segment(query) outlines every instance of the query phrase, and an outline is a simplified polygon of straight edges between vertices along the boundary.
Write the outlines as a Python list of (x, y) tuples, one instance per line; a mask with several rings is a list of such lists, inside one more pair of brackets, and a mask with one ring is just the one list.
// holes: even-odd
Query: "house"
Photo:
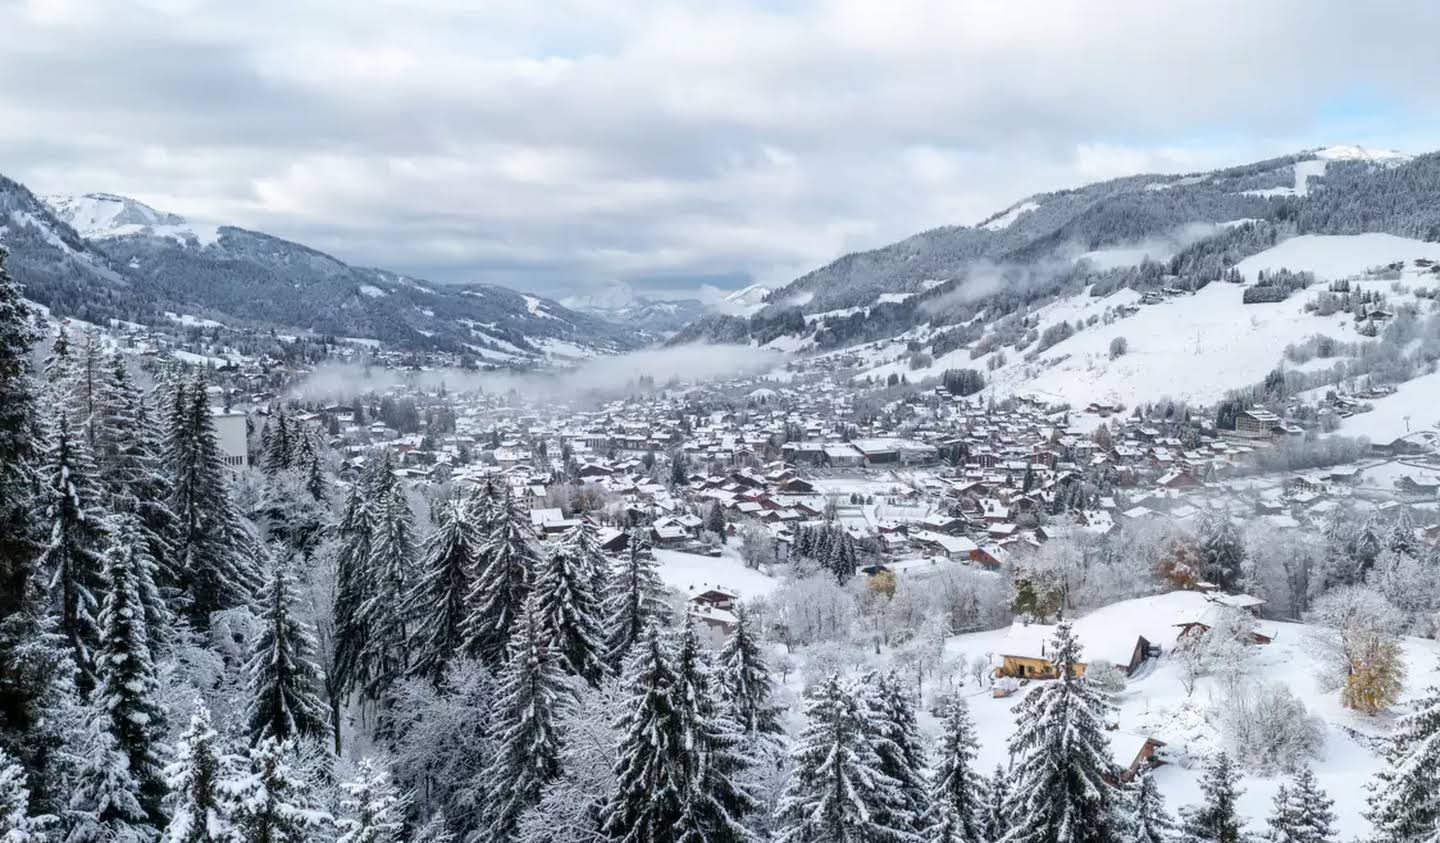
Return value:
[(689, 530), (676, 519), (669, 517), (662, 517), (653, 522), (650, 530), (652, 542), (658, 547), (674, 547), (683, 545), (691, 540), (692, 536)]
[(1165, 743), (1149, 736), (1120, 731), (1108, 732), (1112, 759), (1114, 763), (1114, 772), (1108, 777), (1124, 784), (1132, 781), (1144, 767), (1157, 765), (1163, 763), (1156, 758), (1156, 753)]
[(1273, 413), (1262, 408), (1253, 408), (1237, 414), (1235, 431), (1238, 435), (1250, 438), (1268, 438), (1275, 429), (1281, 425), (1281, 419)]
[(562, 510), (558, 508), (536, 508), (530, 510), (531, 523), (536, 533), (542, 536), (551, 536), (563, 533), (581, 524), (581, 519), (564, 517)]
[(980, 549), (978, 545), (969, 538), (924, 530), (916, 530), (909, 534), (909, 543), (922, 551), (942, 556), (947, 559), (957, 561), (970, 559), (972, 553)]
[[(1049, 647), (1057, 629), (1049, 624), (1014, 624), (999, 647), (1002, 664), (996, 671), (997, 676), (1030, 679), (1054, 679), (1057, 674)], [(1108, 661), (1130, 675), (1151, 655), (1151, 643), (1144, 636), (1129, 630), (1094, 630), (1089, 640), (1077, 628), (1076, 635), (1081, 645), (1083, 661), (1077, 663), (1074, 671), (1083, 676), (1090, 662), (1099, 660)]]

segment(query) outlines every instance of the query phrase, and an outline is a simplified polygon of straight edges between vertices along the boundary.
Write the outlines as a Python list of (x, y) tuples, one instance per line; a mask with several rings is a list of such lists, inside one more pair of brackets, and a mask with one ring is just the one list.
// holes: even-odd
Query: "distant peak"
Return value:
[(1352, 160), (1369, 161), (1383, 163), (1398, 163), (1410, 160), (1413, 156), (1394, 150), (1351, 145), (1337, 145), (1319, 149), (1314, 152), (1316, 157), (1325, 160)]

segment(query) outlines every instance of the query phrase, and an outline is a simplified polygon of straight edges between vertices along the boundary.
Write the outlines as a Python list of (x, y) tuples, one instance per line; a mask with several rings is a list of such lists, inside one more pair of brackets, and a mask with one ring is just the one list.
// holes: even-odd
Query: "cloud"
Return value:
[[(350, 260), (447, 281), (482, 280), (560, 292), (646, 277), (738, 276), (776, 286), (849, 250), (879, 245), (936, 225), (974, 222), (1030, 193), (1143, 170), (1180, 172), (1346, 140), (1420, 151), (1436, 143), (1435, 51), (1394, 49), (1395, 32), (1430, 32), (1440, 20), (1440, 6), (1418, 0), (1368, 4), (1290, 0), (957, 2), (952, 0), (671, 2), (388, 0), (358, 4), (329, 0), (120, 0), (104, 3), (3, 0), (7, 44), (0, 62), (0, 169), (44, 192), (115, 191), (200, 219), (238, 224), (301, 240)], [(1384, 90), (1389, 120), (1347, 119), (1331, 106), (1364, 100)]]
[(641, 377), (651, 377), (658, 387), (673, 382), (691, 384), (757, 374), (772, 370), (786, 359), (783, 353), (744, 345), (693, 344), (676, 347), (649, 349), (586, 360), (569, 369), (520, 373), (475, 371), (452, 368), (418, 371), (375, 368), (353, 363), (332, 362), (321, 365), (292, 390), (296, 397), (315, 401), (345, 401), (362, 392), (377, 391), (404, 385), (465, 391), (480, 390), (491, 393), (515, 392), (532, 400), (594, 402), (636, 391)]

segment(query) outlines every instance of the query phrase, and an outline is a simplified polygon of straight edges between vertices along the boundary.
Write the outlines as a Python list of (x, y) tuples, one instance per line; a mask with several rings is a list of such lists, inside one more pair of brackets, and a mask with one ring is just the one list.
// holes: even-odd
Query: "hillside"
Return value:
[(30, 297), (56, 314), (98, 323), (113, 318), (145, 323), (162, 322), (167, 311), (226, 324), (378, 340), (401, 348), (432, 349), (471, 355), (481, 361), (505, 365), (543, 359), (571, 359), (637, 347), (644, 338), (594, 315), (576, 312), (551, 300), (493, 285), (439, 285), (374, 268), (356, 267), (298, 243), (237, 227), (199, 225), (128, 198), (102, 193), (40, 199), (18, 182), (0, 178), (0, 242), (11, 251), (10, 266)]

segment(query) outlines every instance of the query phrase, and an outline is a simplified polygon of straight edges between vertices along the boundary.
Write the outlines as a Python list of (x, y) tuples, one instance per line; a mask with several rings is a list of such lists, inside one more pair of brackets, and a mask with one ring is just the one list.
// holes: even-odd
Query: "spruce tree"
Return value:
[(45, 518), (51, 529), (39, 562), (50, 583), (50, 604), (59, 628), (69, 639), (82, 673), (82, 688), (88, 689), (93, 677), (95, 649), (98, 645), (97, 611), (104, 582), (103, 552), (106, 540), (99, 491), (95, 483), (93, 462), (82, 432), (62, 413), (55, 421), (43, 471)]
[(870, 674), (863, 685), (861, 699), (872, 709), (865, 722), (875, 730), (872, 739), (879, 760), (879, 771), (896, 782), (896, 800), (880, 808), (882, 823), (910, 835), (918, 836), (923, 827), (923, 818), (927, 812), (928, 798), (925, 774), (927, 763), (915, 711), (906, 685), (893, 673)]
[(0, 840), (4, 843), (42, 843), (48, 839), (48, 831), (54, 827), (57, 818), (49, 815), (34, 816), (30, 812), (30, 793), (24, 769), (21, 764), (0, 749)]
[(962, 696), (954, 695), (946, 705), (937, 764), (931, 776), (925, 838), (929, 843), (989, 843), (987, 816), (987, 784), (983, 775), (975, 767), (978, 745), (968, 706)]
[(1237, 813), (1237, 803), (1241, 792), (1238, 787), (1239, 775), (1227, 753), (1218, 750), (1208, 759), (1201, 783), (1204, 804), (1183, 809), (1182, 838), (1187, 843), (1240, 843), (1247, 838), (1243, 830), (1244, 821)]
[(172, 795), (170, 821), (161, 838), (162, 843), (233, 843), (239, 839), (231, 821), (229, 803), (224, 785), (228, 771), (219, 736), (213, 727), (209, 710), (201, 700), (197, 699), (188, 727), (181, 737), (173, 761), (166, 769), (167, 781)]
[(497, 667), (505, 660), (510, 634), (530, 592), (536, 559), (528, 515), (507, 489), (496, 506), (492, 508), (492, 519), (480, 552), (479, 569), (467, 601), (472, 610), (465, 627), (467, 653)]
[(211, 613), (250, 603), (260, 578), (251, 560), (250, 540), (231, 501), (228, 489), (228, 471), (221, 453), (205, 389), (199, 381), (189, 384), (182, 382), (176, 384), (171, 394), (164, 462), (169, 471), (172, 490), (171, 509), (177, 519), (175, 566), (182, 578), (187, 613), (197, 629), (208, 629)]
[(489, 841), (505, 843), (512, 840), (522, 813), (539, 801), (544, 786), (554, 780), (560, 773), (561, 737), (555, 725), (576, 696), (563, 670), (561, 659), (546, 636), (536, 599), (528, 599), (515, 623), (507, 657), (500, 678), (495, 708), (498, 731), (496, 756), (485, 777), (491, 804), (486, 817)]
[(391, 782), (389, 772), (366, 757), (358, 763), (355, 777), (341, 785), (345, 795), (340, 804), (344, 814), (335, 821), (340, 834), (335, 843), (397, 843), (404, 825), (406, 803)]
[(669, 626), (672, 614), (664, 598), (665, 590), (642, 530), (636, 529), (630, 532), (627, 552), (611, 576), (610, 591), (604, 605), (608, 657), (612, 669), (618, 669), (635, 643), (642, 640), (650, 626)]
[(721, 648), (717, 668), (717, 690), (726, 704), (730, 716), (745, 733), (752, 736), (763, 735), (775, 737), (784, 733), (780, 722), (780, 707), (773, 703), (773, 680), (765, 662), (761, 644), (748, 611), (743, 605), (737, 605), (734, 610), (736, 624)]
[(1273, 811), (1267, 822), (1270, 827), (1268, 839), (1272, 843), (1335, 843), (1333, 802), (1320, 787), (1309, 767), (1302, 766), (1295, 775), (1292, 783), (1281, 785), (1273, 800)]
[(1143, 765), (1132, 786), (1129, 815), (1130, 837), (1136, 843), (1170, 843), (1175, 840), (1179, 828), (1166, 809), (1163, 797), (1159, 791), (1150, 768)]
[(666, 650), (661, 631), (652, 627), (635, 651), (622, 678), (622, 687), (629, 689), (631, 699), (614, 726), (621, 736), (614, 768), (616, 788), (602, 811), (603, 830), (608, 839), (620, 843), (649, 843), (669, 840), (684, 808), (682, 769), (673, 760), (683, 751), (674, 691), (678, 681), (671, 654)]
[(1440, 714), (1440, 686), (1430, 686), (1423, 698), (1414, 702), (1410, 712), (1400, 720), (1394, 739), (1386, 753), (1385, 766), (1377, 775), (1368, 798), (1368, 817), (1374, 829), (1373, 838), (1376, 843), (1411, 843), (1430, 839), (1440, 831), (1440, 798), (1435, 797), (1440, 783)]
[(75, 666), (71, 649), (48, 611), (49, 572), (42, 567), (40, 556), (47, 535), (37, 514), (46, 503), (37, 496), (43, 451), (37, 404), (38, 388), (29, 370), (30, 347), (37, 337), (31, 326), (32, 313), (5, 267), (7, 251), (0, 245), (0, 748), (26, 770), (32, 816), (58, 815), (66, 803), (61, 775), (70, 725), (75, 722)]
[(152, 824), (163, 825), (162, 801), (167, 791), (159, 753), (166, 728), (166, 714), (159, 700), (159, 673), (150, 648), (151, 637), (146, 627), (146, 599), (156, 599), (148, 558), (133, 518), (122, 516), (104, 560), (108, 588), (99, 616), (100, 642), (95, 666), (98, 683), (95, 696), (119, 751), (125, 756), (129, 772), (136, 782), (141, 807)]
[(561, 544), (588, 573), (592, 592), (602, 603), (610, 592), (611, 563), (599, 543), (595, 528), (587, 521), (583, 521), (562, 535)]
[(272, 475), (292, 468), (295, 451), (295, 443), (292, 436), (292, 422), (282, 408), (273, 417), (267, 428), (269, 434), (266, 441), (262, 464), (265, 471)]
[(807, 723), (791, 755), (795, 765), (777, 809), (778, 830), (775, 843), (876, 843), (880, 841), (912, 841), (918, 838), (881, 821), (899, 798), (899, 783), (884, 774), (872, 738), (876, 727), (866, 722), (872, 713), (859, 695), (833, 675), (814, 688), (806, 705)]
[(308, 843), (329, 824), (330, 817), (312, 804), (311, 784), (293, 764), (295, 749), (293, 741), (280, 742), (266, 737), (250, 749), (248, 773), (226, 783), (234, 826), (241, 839), (249, 843)]
[(408, 597), (406, 615), (413, 619), (411, 676), (423, 677), (439, 688), (451, 663), (460, 656), (464, 641), (464, 624), (469, 612), (467, 602), (478, 554), (479, 537), (469, 517), (469, 509), (461, 500), (450, 499), (440, 507), (435, 519), (435, 529), (424, 545), (422, 570)]
[(588, 565), (567, 546), (563, 544), (543, 556), (535, 579), (534, 592), (541, 624), (567, 671), (594, 686), (607, 674), (606, 654), (600, 621), (600, 602), (592, 587), (592, 572)]
[(371, 514), (368, 497), (371, 476), (379, 467), (378, 463), (370, 466), (364, 478), (350, 488), (338, 527), (340, 538), (336, 561), (336, 580), (333, 613), (335, 629), (335, 663), (336, 681), (342, 695), (347, 695), (362, 683), (361, 666), (361, 653), (365, 650), (368, 634), (360, 619), (361, 606), (374, 587), (369, 566), (372, 535)]
[(986, 828), (989, 841), (1000, 841), (1005, 839), (1012, 827), (1011, 818), (1014, 807), (1011, 801), (1011, 775), (1002, 764), (998, 764), (988, 781), (988, 802), (986, 810)]
[(1017, 725), (1009, 748), (1018, 765), (1015, 778), (1016, 816), (1024, 818), (1024, 823), (1011, 829), (1006, 843), (1054, 843), (1062, 840), (1077, 843), (1109, 843), (1115, 838), (1112, 790), (1104, 777), (1110, 766), (1109, 744), (1104, 729), (1104, 718), (1111, 705), (1107, 696), (1085, 678), (1076, 675), (1082, 652), (1068, 622), (1059, 624), (1048, 652), (1059, 677), (1031, 691), (1016, 707)]
[(383, 700), (392, 684), (402, 678), (408, 669), (408, 627), (404, 609), (404, 597), (408, 592), (411, 575), (416, 566), (415, 533), (413, 517), (405, 492), (393, 472), (387, 469), (378, 478), (372, 492), (370, 555), (367, 564), (369, 589), (360, 605), (356, 622), (365, 629), (365, 645), (360, 654), (360, 674), (366, 679), (362, 691), (369, 700)]
[(111, 730), (108, 714), (98, 709), (90, 712), (86, 719), (86, 739), (72, 786), (68, 807), (63, 816), (66, 843), (110, 843), (116, 841), (139, 843), (153, 839), (156, 832), (141, 802), (139, 783), (131, 772), (127, 758)]
[(331, 738), (328, 709), (319, 695), (320, 670), (313, 658), (317, 644), (312, 629), (296, 615), (296, 587), (286, 564), (274, 564), (269, 580), (260, 595), (261, 630), (255, 641), (247, 667), (250, 694), (246, 710), (247, 731), (252, 744), (269, 737), (281, 741), (293, 738), (312, 738), (320, 742)]

